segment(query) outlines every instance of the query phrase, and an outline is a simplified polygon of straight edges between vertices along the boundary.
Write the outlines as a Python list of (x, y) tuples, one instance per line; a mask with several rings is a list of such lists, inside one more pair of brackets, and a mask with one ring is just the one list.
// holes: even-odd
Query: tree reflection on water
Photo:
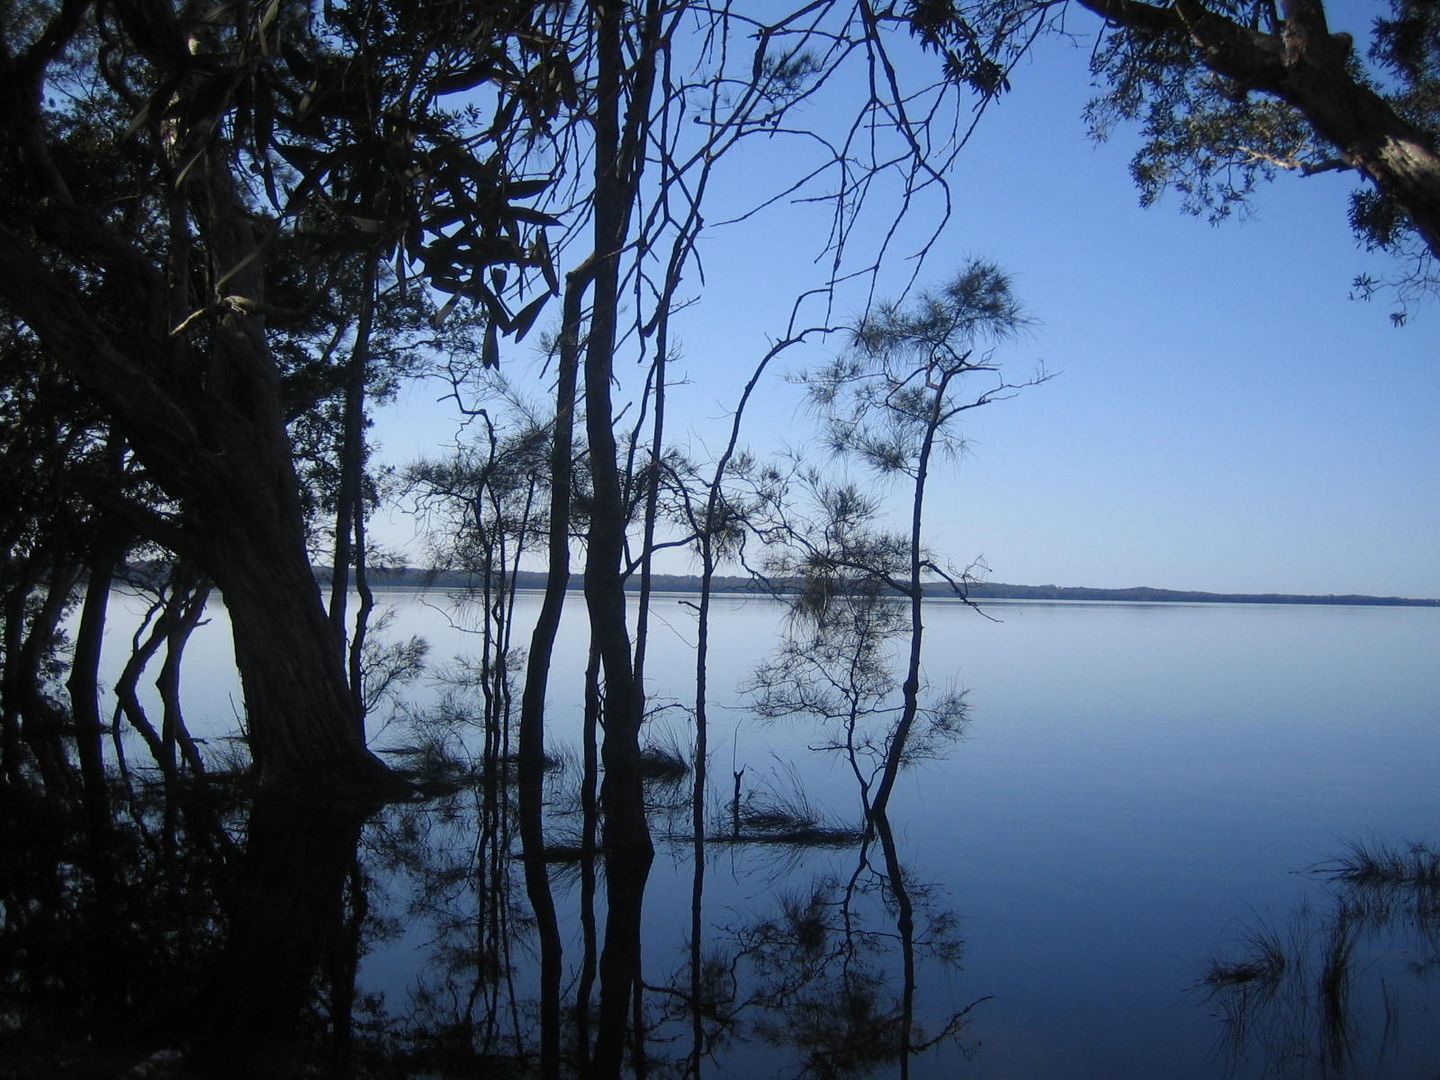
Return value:
[[(889, 818), (876, 813), (842, 845), (828, 832), (825, 847), (745, 830), (736, 842), (729, 808), (716, 808), (704, 836), (672, 829), (651, 863), (607, 859), (588, 827), (578, 764), (552, 766), (541, 794), (551, 846), (531, 851), (521, 837), (519, 784), (511, 763), (492, 755), (444, 793), (421, 801), (341, 812), (283, 800), (253, 800), (225, 776), (110, 790), (111, 825), (96, 832), (82, 792), (25, 801), (8, 791), (0, 853), (2, 1076), (536, 1076), (696, 1076), (744, 1073), (801, 1077), (901, 1076), (959, 1069), (974, 1051), (984, 995), (959, 993), (964, 943), (942, 889), (908, 866)], [(1301, 908), (1282, 926), (1255, 925), (1209, 967), (1198, 988), (1221, 1024), (1223, 1068), (1238, 1076), (1353, 1077), (1413, 1074), (1429, 1048), (1411, 1038), (1420, 991), (1440, 963), (1440, 854), (1369, 846), (1317, 869), (1330, 885), (1327, 903)], [(555, 906), (557, 965), (548, 966), (531, 897), (539, 880)], [(691, 901), (688, 920), (678, 913), (687, 878)]]
[[(521, 841), (518, 783), (505, 761), (491, 758), (454, 791), (427, 801), (339, 812), (277, 799), (248, 800), (224, 779), (111, 793), (118, 811), (104, 845), (93, 845), (80, 799), (7, 807), (0, 954), (5, 964), (3, 1058), (11, 1075), (280, 1076), (537, 1075), (546, 1037), (555, 1039), (559, 1075), (702, 1075), (722, 1064), (762, 1060), (765, 1074), (812, 1076), (905, 1075), (911, 1055), (967, 1047), (965, 1022), (973, 1003), (917, 1002), (917, 968), (958, 969), (963, 944), (937, 890), (903, 870), (890, 823), (878, 815), (848, 849), (734, 843), (722, 813), (705, 861), (686, 860), (695, 838), (676, 834), (655, 865), (604, 856), (593, 842), (529, 852)], [(747, 911), (727, 907), (695, 936), (642, 925), (647, 890), (675, 891), (723, 862), (756, 899)], [(553, 768), (545, 778), (547, 825), (556, 837), (586, 833), (573, 769)], [(525, 873), (539, 864), (558, 914), (564, 964), (546, 969)], [(596, 936), (583, 933), (580, 903), (595, 903)]]

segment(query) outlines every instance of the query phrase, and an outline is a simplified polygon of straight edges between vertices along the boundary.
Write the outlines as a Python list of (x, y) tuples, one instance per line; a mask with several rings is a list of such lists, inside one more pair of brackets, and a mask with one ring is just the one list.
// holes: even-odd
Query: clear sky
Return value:
[[(1080, 112), (1090, 92), (1085, 49), (1050, 42), (1014, 74), (1014, 90), (987, 113), (952, 177), (955, 213), (918, 280), (935, 284), (973, 255), (994, 260), (1009, 272), (1036, 326), (1000, 355), (1020, 378), (1041, 358), (1057, 378), (1015, 399), (968, 415), (966, 456), (943, 470), (927, 512), (927, 541), (961, 564), (983, 555), (993, 580), (1015, 583), (1440, 597), (1440, 379), (1436, 354), (1440, 303), (1421, 304), (1403, 330), (1390, 327), (1387, 301), (1350, 301), (1350, 281), (1360, 271), (1385, 272), (1388, 263), (1358, 249), (1345, 220), (1351, 181), (1342, 176), (1284, 177), (1257, 194), (1250, 217), (1216, 226), (1183, 214), (1175, 197), (1142, 211), (1127, 171), (1133, 131), (1098, 146), (1087, 139)], [(819, 280), (817, 214), (804, 207), (784, 207), (756, 224), (714, 230), (702, 240), (706, 284), (689, 279), (699, 301), (678, 322), (687, 384), (672, 390), (672, 436), (702, 458), (721, 445), (731, 405), (768, 337), (780, 331), (795, 292)], [(383, 458), (399, 464), (441, 448), (455, 430), (435, 387), (421, 384), (376, 420)], [(784, 361), (746, 421), (745, 442), (763, 452), (803, 444), (811, 424), (796, 389), (777, 377), (844, 345), (836, 341)], [(731, 174), (719, 197), (738, 204), (792, 164), (772, 155), (751, 156)], [(1366, 38), (1370, 3), (1330, 4), (1332, 27)], [(382, 513), (375, 530), (386, 543), (403, 544), (414, 532), (404, 519)], [(524, 347), (503, 361), (517, 380), (543, 395)], [(898, 259), (880, 294), (902, 289), (910, 269)]]

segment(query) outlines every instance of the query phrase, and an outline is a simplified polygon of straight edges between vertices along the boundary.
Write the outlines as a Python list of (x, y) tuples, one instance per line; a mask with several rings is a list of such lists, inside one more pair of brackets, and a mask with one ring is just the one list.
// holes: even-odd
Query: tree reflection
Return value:
[[(856, 866), (848, 882), (814, 890), (803, 904), (785, 904), (783, 918), (758, 936), (759, 960), (769, 977), (757, 998), (768, 1014), (756, 1024), (759, 1034), (776, 1045), (792, 1045), (800, 1054), (799, 1076), (836, 1077), (873, 1075), (883, 1067), (886, 1075), (908, 1076), (912, 1057), (948, 1041), (966, 1052), (965, 1021), (977, 1002), (934, 1013), (936, 1026), (928, 1029), (916, 1023), (917, 959), (956, 973), (960, 967), (964, 947), (954, 914), (937, 906), (933, 887), (915, 888), (904, 876), (889, 819), (883, 813), (872, 815), (873, 836), (860, 845)], [(900, 978), (895, 980), (885, 972), (898, 958)], [(874, 840), (879, 839), (881, 862), (875, 862)]]
[[(775, 897), (773, 909), (736, 925), (715, 928), (706, 942), (692, 936), (686, 947), (688, 964), (655, 990), (663, 1005), (654, 1025), (662, 1041), (675, 1025), (685, 1024), (691, 1033), (689, 1056), (668, 1062), (665, 1075), (697, 1076), (727, 1058), (747, 1062), (763, 1046), (766, 1074), (814, 1077), (907, 1076), (913, 1057), (946, 1045), (970, 1053), (966, 1022), (977, 1001), (955, 1008), (948, 1003), (930, 1002), (922, 1024), (916, 1020), (920, 969), (928, 965), (927, 980), (959, 971), (964, 948), (955, 915), (941, 906), (935, 886), (917, 886), (905, 875), (889, 821), (877, 814), (869, 834), (846, 857), (793, 850), (784, 875), (789, 887)], [(744, 854), (730, 847), (728, 857), (747, 864), (751, 875), (762, 876), (771, 845)]]
[[(181, 792), (151, 786), (138, 788), (126, 816), (112, 820), (105, 845), (92, 845), (77, 802), (7, 806), (0, 939), (4, 968), (2, 1013), (8, 1018), (1, 1055), (21, 1075), (118, 1075), (137, 1067), (151, 1075), (218, 1076), (297, 1075), (329, 1066), (332, 1041), (316, 1005), (316, 967), (342, 943), (343, 888), (353, 865), (364, 811), (333, 812), (267, 798), (245, 810), (216, 786)], [(171, 836), (166, 824), (178, 817), (184, 827)], [(95, 885), (110, 882), (102, 904)]]
[[(763, 1074), (826, 1077), (906, 1075), (915, 1056), (946, 1046), (967, 1052), (970, 1009), (923, 993), (940, 973), (958, 971), (962, 947), (953, 913), (906, 869), (891, 823), (881, 814), (821, 845), (768, 833), (732, 835), (729, 816), (717, 807), (697, 837), (671, 832), (661, 865), (598, 849), (596, 809), (578, 760), (547, 769), (540, 794), (522, 799), (518, 773), (502, 741), (488, 741), (478, 760), (452, 762), (450, 791), (422, 801), (335, 811), (271, 797), (254, 801), (216, 769), (178, 784), (157, 773), (131, 773), (132, 800), (113, 776), (113, 820), (103, 845), (92, 844), (84, 794), (26, 802), (6, 787), (0, 959), (5, 965), (0, 1056), (25, 1075), (269, 1076), (521, 1075), (695, 1077), (763, 1062)], [(678, 956), (667, 930), (665, 891), (690, 877), (688, 929)], [(549, 964), (533, 900), (538, 882), (552, 903), (560, 941), (575, 945)], [(706, 896), (729, 876), (757, 898), (740, 911)], [(551, 844), (537, 846), (522, 818), (540, 806)], [(103, 904), (96, 883), (114, 883)]]
[(256, 798), (249, 816), (245, 849), (225, 905), (229, 915), (227, 933), (197, 1007), (191, 1061), (205, 1073), (216, 1076), (298, 1076), (307, 1074), (312, 1041), (304, 1030), (315, 970), (339, 946), (345, 925), (343, 892), (354, 865), (356, 846), (367, 811), (324, 809), (266, 796)]

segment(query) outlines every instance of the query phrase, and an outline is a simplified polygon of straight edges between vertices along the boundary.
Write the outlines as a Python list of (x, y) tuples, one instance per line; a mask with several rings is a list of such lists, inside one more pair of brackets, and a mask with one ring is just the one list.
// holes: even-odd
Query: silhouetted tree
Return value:
[[(231, 614), (256, 763), (264, 780), (339, 789), (383, 783), (385, 769), (365, 750), (345, 669), (306, 557), (303, 511), (287, 429), (296, 400), (274, 348), (275, 326), (306, 318), (313, 295), (275, 291), (277, 256), (324, 267), (339, 253), (365, 253), (421, 264), (432, 284), (491, 306), (492, 327), (521, 330), (481, 271), (539, 261), (520, 236), (535, 221), (512, 207), (546, 185), (512, 176), (509, 148), (553, 114), (567, 56), (543, 32), (546, 10), (493, 10), (483, 16), (375, 4), (238, 8), (227, 21), (163, 5), (66, 3), (37, 9), (6, 7), (0, 57), (6, 198), (0, 226), (0, 297), (71, 377), (103, 404), (138, 460), (181, 512), (167, 516), (129, 505), (126, 520), (140, 534), (196, 561), (219, 585)], [(510, 118), (476, 139), (457, 135), (435, 104), (442, 95), (482, 84), (496, 88), (496, 111)], [(321, 272), (303, 284), (323, 292), (327, 284)], [(383, 48), (366, 35), (383, 26)]]
[[(993, 264), (974, 260), (942, 288), (920, 294), (908, 307), (885, 304), (859, 324), (850, 351), (805, 380), (812, 399), (826, 420), (826, 437), (831, 449), (885, 478), (903, 477), (909, 485), (909, 533), (898, 543), (884, 536), (861, 542), (870, 552), (840, 550), (832, 555), (837, 570), (860, 570), (876, 587), (897, 592), (908, 600), (908, 647), (900, 713), (886, 741), (885, 766), (871, 805), (883, 815), (919, 709), (923, 631), (922, 605), (926, 579), (946, 581), (963, 596), (963, 583), (936, 562), (923, 545), (923, 524), (928, 482), (936, 454), (957, 453), (961, 444), (956, 422), (966, 412), (1006, 398), (1045, 379), (1043, 371), (1025, 382), (1007, 382), (985, 345), (1010, 339), (1026, 325), (1008, 278)], [(988, 378), (991, 385), (971, 390), (976, 376)]]
[[(802, 378), (823, 420), (825, 444), (840, 461), (866, 469), (883, 480), (905, 482), (907, 532), (894, 532), (881, 525), (882, 499), (850, 480), (831, 481), (814, 466), (797, 466), (787, 475), (773, 465), (755, 471), (752, 483), (763, 505), (761, 533), (773, 543), (768, 572), (782, 587), (794, 587), (791, 622), (777, 655), (758, 670), (750, 687), (758, 711), (769, 718), (810, 717), (832, 732), (825, 748), (843, 752), (854, 772), (866, 812), (883, 813), (902, 763), (933, 752), (959, 732), (964, 720), (963, 696), (949, 691), (922, 702), (923, 604), (928, 584), (965, 596), (966, 572), (947, 569), (925, 545), (923, 531), (927, 487), (937, 455), (960, 450), (959, 417), (1046, 379), (1043, 370), (1027, 381), (1007, 382), (986, 343), (1012, 338), (1025, 324), (1007, 278), (989, 263), (973, 262), (943, 288), (919, 294), (909, 306), (881, 305), (855, 329), (850, 348), (828, 365)], [(895, 642), (905, 642), (903, 673), (894, 671)]]

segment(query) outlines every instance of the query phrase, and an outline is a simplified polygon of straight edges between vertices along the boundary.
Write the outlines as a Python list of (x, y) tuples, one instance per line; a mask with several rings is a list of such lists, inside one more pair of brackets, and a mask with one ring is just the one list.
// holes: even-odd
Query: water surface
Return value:
[[(698, 1013), (690, 993), (693, 862), (687, 782), (651, 793), (659, 851), (645, 883), (641, 963), (647, 1062), (656, 1074), (685, 1071), (699, 1014), (704, 1076), (896, 1075), (893, 1048), (907, 952), (912, 954), (915, 1044), (946, 1036), (909, 1060), (910, 1076), (1065, 1077), (1278, 1075), (1433, 1076), (1440, 1021), (1434, 979), (1436, 911), (1398, 900), (1386, 911), (1312, 872), (1354, 844), (1440, 843), (1434, 764), (1440, 757), (1440, 690), (1433, 671), (1440, 610), (1360, 607), (991, 603), (986, 620), (957, 602), (925, 605), (927, 680), (966, 689), (971, 715), (965, 739), (902, 775), (888, 815), (900, 866), (891, 868), (877, 836), (830, 846), (709, 843), (703, 884), (701, 949), (710, 982)], [(433, 803), (395, 809), (366, 825), (360, 844), (369, 922), (356, 983), (375, 1028), (419, 1046), (443, 1031), (502, 1056), (533, 1053), (537, 948), (510, 824), (479, 786)], [(834, 824), (862, 824), (856, 782), (811, 722), (760, 722), (741, 688), (784, 631), (783, 608), (769, 600), (720, 597), (712, 631), (711, 827), (721, 840), (735, 771), (749, 797), (804, 796)], [(563, 627), (550, 693), (550, 747), (571, 747), (571, 765), (548, 780), (547, 841), (572, 844), (584, 642), (577, 595)], [(657, 596), (648, 688), (652, 705), (690, 701), (693, 672), (693, 597)], [(221, 608), (192, 648), (185, 686), (192, 726), (228, 730), (236, 702)], [(563, 949), (564, 1042), (571, 1046), (585, 958), (585, 868), (561, 860), (550, 871)], [(393, 592), (394, 634), (429, 636), (435, 661), (477, 648), (438, 596)], [(1204, 984), (1215, 963), (1242, 962), (1272, 930), (1295, 955), (1264, 979)], [(651, 723), (656, 736), (689, 747), (688, 714), (663, 708)], [(1352, 939), (1343, 986), (1327, 966), (1326, 942), (1339, 933)], [(381, 746), (414, 741), (400, 721), (377, 734)], [(443, 691), (421, 686), (412, 709), (435, 711)], [(604, 868), (597, 874), (597, 928), (604, 934)], [(899, 893), (914, 911), (914, 932), (901, 932)], [(524, 596), (520, 621), (532, 618), (539, 599)], [(455, 741), (478, 754), (473, 729)]]

